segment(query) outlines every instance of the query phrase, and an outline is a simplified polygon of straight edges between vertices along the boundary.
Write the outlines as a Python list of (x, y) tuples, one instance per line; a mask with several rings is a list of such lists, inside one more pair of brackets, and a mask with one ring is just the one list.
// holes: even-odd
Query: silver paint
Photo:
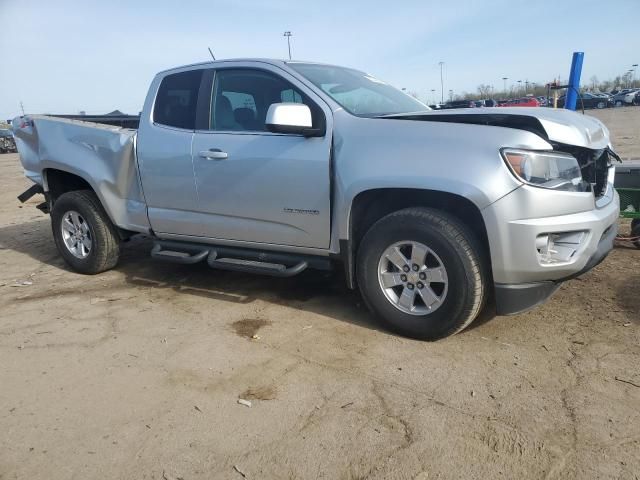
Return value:
[[(596, 202), (590, 193), (556, 192), (523, 185), (507, 168), (498, 151), (503, 147), (549, 150), (553, 147), (539, 135), (516, 128), (384, 118), (375, 119), (355, 117), (287, 65), (286, 61), (255, 59), (213, 61), (159, 72), (151, 84), (137, 131), (42, 116), (31, 117), (34, 127), (19, 128), (20, 118), (14, 120), (14, 130), (26, 176), (46, 187), (46, 169), (57, 168), (81, 176), (93, 187), (115, 225), (131, 230), (148, 233), (150, 226), (159, 237), (326, 255), (339, 252), (339, 240), (348, 239), (351, 207), (358, 195), (373, 189), (401, 188), (445, 192), (466, 198), (480, 210), (487, 228), (494, 280), (503, 284), (560, 278), (580, 270), (596, 247), (600, 235), (617, 217), (618, 199), (610, 178), (605, 195)], [(153, 105), (160, 82), (167, 74), (188, 70), (229, 67), (262, 68), (285, 78), (319, 104), (327, 119), (327, 134), (322, 139), (263, 132), (215, 132), (182, 130), (153, 124)], [(595, 149), (609, 146), (609, 132), (597, 119), (574, 112), (544, 108), (457, 109), (456, 114), (528, 115), (537, 118), (551, 141)], [(552, 266), (540, 266), (535, 257), (535, 241), (538, 233), (586, 230), (589, 238), (569, 264)], [(227, 154), (226, 158), (208, 159), (198, 153), (216, 147)], [(318, 211), (317, 215), (291, 213), (297, 211)], [(452, 113), (431, 111), (424, 115), (440, 115)]]

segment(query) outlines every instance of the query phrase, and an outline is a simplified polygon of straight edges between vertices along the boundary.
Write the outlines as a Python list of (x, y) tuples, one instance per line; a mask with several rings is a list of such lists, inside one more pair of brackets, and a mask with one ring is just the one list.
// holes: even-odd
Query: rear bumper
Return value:
[(614, 241), (618, 231), (617, 221), (609, 227), (602, 235), (597, 245), (596, 251), (591, 255), (583, 268), (577, 272), (558, 280), (515, 284), (494, 284), (495, 290), (496, 314), (501, 315), (508, 315), (520, 313), (533, 308), (545, 302), (560, 286), (563, 282), (579, 276), (589, 271), (604, 260), (613, 247)]

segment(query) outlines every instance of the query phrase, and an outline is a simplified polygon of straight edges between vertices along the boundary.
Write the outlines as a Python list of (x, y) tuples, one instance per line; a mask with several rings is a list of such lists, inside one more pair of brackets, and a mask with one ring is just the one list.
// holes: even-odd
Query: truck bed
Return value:
[(136, 115), (114, 115), (110, 114), (104, 115), (50, 115), (51, 117), (68, 119), (71, 120), (79, 120), (85, 122), (95, 123), (120, 127), (131, 129), (137, 129), (139, 125), (140, 117)]
[(54, 169), (81, 177), (94, 189), (115, 225), (125, 229), (144, 232), (149, 228), (145, 205), (135, 155), (136, 130), (127, 128), (66, 118), (41, 115), (17, 117), (13, 122), (13, 128), (22, 163), (27, 177), (46, 188), (44, 172)]

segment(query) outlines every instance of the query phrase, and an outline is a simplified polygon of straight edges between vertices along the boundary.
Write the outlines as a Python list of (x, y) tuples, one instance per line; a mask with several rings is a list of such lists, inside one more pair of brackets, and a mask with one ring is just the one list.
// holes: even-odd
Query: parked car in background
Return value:
[(624, 89), (619, 92), (612, 97), (613, 102), (614, 106), (618, 107), (626, 105), (632, 105), (636, 94), (638, 90), (634, 89)]
[(538, 96), (540, 97), (536, 97), (541, 107), (542, 106), (547, 106), (548, 102), (547, 98), (544, 96)]
[(498, 102), (496, 100), (492, 99), (485, 99), (484, 102), (484, 106), (487, 107), (496, 107), (498, 106)]
[(640, 91), (637, 91), (635, 95), (633, 100), (633, 104), (638, 106), (639, 104), (640, 106)]
[(476, 108), (485, 107), (485, 101), (483, 100), (475, 100), (474, 103)]
[(608, 93), (612, 96), (617, 95), (620, 93), (626, 93), (632, 91), (630, 90), (634, 90), (631, 88), (624, 88), (620, 90), (612, 90)]
[(0, 153), (13, 153), (17, 152), (15, 140), (11, 131), (7, 129), (0, 129)]
[(540, 102), (534, 97), (522, 97), (524, 98), (515, 99), (502, 106), (511, 107), (540, 107)]
[[(583, 107), (586, 109), (591, 109), (595, 108), (600, 109), (611, 107), (615, 104), (610, 97), (605, 97), (587, 92), (584, 93), (581, 93), (577, 100), (576, 105), (576, 109), (580, 109)], [(565, 106), (566, 96), (563, 96), (558, 99), (557, 107), (562, 108)]]
[(474, 101), (470, 100), (453, 100), (445, 103), (446, 104), (442, 107), (445, 109), (468, 108), (475, 108), (476, 106)]

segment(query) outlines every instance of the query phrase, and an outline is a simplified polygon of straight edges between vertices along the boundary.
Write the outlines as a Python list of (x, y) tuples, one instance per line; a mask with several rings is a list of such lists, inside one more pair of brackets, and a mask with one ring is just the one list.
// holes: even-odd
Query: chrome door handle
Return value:
[(228, 157), (228, 153), (224, 152), (219, 149), (208, 149), (210, 150), (201, 151), (198, 156), (208, 159), (217, 160), (221, 160), (229, 158)]

